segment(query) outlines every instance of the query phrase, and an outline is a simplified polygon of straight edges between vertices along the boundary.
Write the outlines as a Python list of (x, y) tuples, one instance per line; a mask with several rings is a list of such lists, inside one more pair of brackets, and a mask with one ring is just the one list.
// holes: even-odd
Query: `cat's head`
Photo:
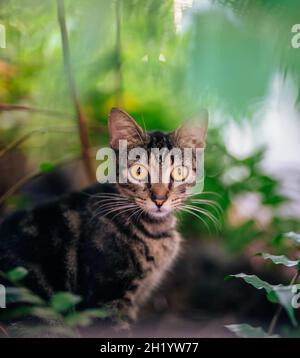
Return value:
[[(109, 114), (109, 122), (110, 144), (117, 154), (117, 168), (119, 168), (120, 161), (125, 163), (125, 167), (121, 170), (123, 175), (127, 176), (127, 183), (120, 183), (120, 179), (117, 185), (122, 195), (131, 201), (149, 215), (157, 219), (162, 219), (178, 209), (184, 202), (196, 183), (196, 153), (198, 149), (203, 152), (205, 145), (205, 140), (207, 132), (208, 120), (208, 115), (207, 111), (203, 111), (197, 117), (192, 120), (187, 121), (180, 127), (174, 131), (169, 133), (165, 133), (158, 131), (152, 132), (148, 132), (142, 129), (128, 113), (114, 107)], [(122, 140), (127, 140), (128, 152), (131, 149), (140, 148), (148, 154), (146, 160), (138, 155), (137, 158), (128, 157), (127, 162), (122, 159), (119, 152), (119, 145)], [(180, 158), (179, 162), (176, 153), (176, 149), (182, 151), (188, 147), (192, 158), (189, 166), (183, 161), (184, 155)], [(167, 158), (164, 153), (172, 153)], [(152, 155), (158, 151), (161, 155)], [(117, 169), (118, 178), (120, 178), (120, 173)]]

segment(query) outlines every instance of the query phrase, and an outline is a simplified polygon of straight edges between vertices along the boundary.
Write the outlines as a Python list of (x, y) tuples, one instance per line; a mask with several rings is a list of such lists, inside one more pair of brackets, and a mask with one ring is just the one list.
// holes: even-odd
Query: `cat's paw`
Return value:
[(119, 320), (114, 326), (114, 331), (118, 333), (125, 333), (130, 331), (131, 327), (130, 323), (122, 320)]

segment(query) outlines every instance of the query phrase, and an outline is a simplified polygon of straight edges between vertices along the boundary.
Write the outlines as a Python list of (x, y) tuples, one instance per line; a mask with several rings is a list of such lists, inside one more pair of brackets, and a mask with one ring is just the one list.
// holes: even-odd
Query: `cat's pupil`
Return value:
[(137, 172), (137, 173), (140, 177), (141, 171), (141, 167), (138, 167)]

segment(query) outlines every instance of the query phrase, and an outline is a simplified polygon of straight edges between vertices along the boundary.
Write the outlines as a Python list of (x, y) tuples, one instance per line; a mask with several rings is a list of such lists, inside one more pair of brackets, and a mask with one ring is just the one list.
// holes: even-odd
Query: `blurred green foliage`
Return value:
[[(266, 298), (272, 303), (279, 305), (268, 328), (268, 332), (266, 332), (260, 327), (252, 327), (247, 324), (227, 325), (226, 327), (240, 337), (247, 338), (264, 338), (262, 337), (278, 338), (279, 336), (273, 334), (281, 312), (282, 308), (286, 311), (290, 321), (294, 328), (298, 326), (295, 310), (297, 309), (299, 295), (298, 291), (300, 285), (296, 283), (300, 273), (300, 260), (290, 260), (284, 255), (277, 256), (266, 253), (260, 253), (256, 255), (261, 257), (265, 260), (271, 260), (274, 265), (282, 265), (287, 268), (294, 267), (295, 271), (294, 276), (288, 285), (279, 284), (273, 285), (261, 279), (255, 275), (250, 275), (242, 273), (227, 276), (225, 279), (236, 278), (240, 278), (258, 290), (264, 290), (266, 294)], [(299, 234), (291, 232), (286, 234), (281, 234), (282, 238), (288, 239), (299, 244)], [(292, 330), (282, 330), (286, 337), (292, 337), (297, 331), (293, 332)]]
[[(203, 218), (211, 228), (210, 233), (200, 221), (182, 214), (181, 227), (186, 236), (209, 236), (221, 241), (232, 252), (242, 249), (256, 239), (268, 239), (282, 232), (299, 230), (299, 223), (292, 218), (283, 217), (278, 209), (287, 199), (280, 193), (280, 181), (266, 174), (261, 165), (264, 155), (264, 148), (259, 148), (246, 158), (236, 158), (230, 153), (224, 135), (227, 125), (233, 121), (250, 121), (252, 115), (266, 98), (272, 77), (279, 71), (292, 74), (299, 88), (300, 52), (291, 47), (291, 26), (298, 21), (299, 1), (248, 1), (212, 1), (209, 9), (203, 10), (196, 1), (191, 9), (186, 9), (182, 32), (178, 33), (174, 22), (174, 0), (118, 0), (113, 1), (99, 0), (83, 1), (65, 0), (67, 23), (70, 39), (72, 65), (81, 101), (89, 122), (89, 133), (94, 149), (109, 143), (106, 129), (107, 113), (111, 107), (117, 104), (117, 93), (121, 91), (123, 107), (146, 129), (172, 130), (186, 118), (204, 106), (212, 113), (221, 113), (222, 121), (211, 118), (206, 155), (206, 170), (205, 197), (216, 201), (224, 210), (219, 219), (222, 225), (222, 232), (215, 232), (208, 218)], [(0, 103), (20, 104), (59, 111), (66, 115), (58, 116), (26, 111), (0, 112), (0, 138), (2, 147), (33, 130), (42, 128), (74, 126), (73, 109), (63, 70), (61, 38), (57, 21), (56, 2), (52, 0), (0, 0), (0, 22), (6, 26), (7, 49), (0, 49)], [(31, 167), (39, 168), (44, 173), (54, 170), (57, 162), (64, 159), (64, 155), (77, 156), (80, 152), (78, 135), (49, 132), (32, 136), (20, 146)], [(263, 228), (255, 218), (238, 219), (233, 204), (236, 198), (247, 193), (258, 193), (261, 202), (271, 213), (271, 221)], [(117, 5), (120, 11), (120, 43), (117, 42)], [(217, 215), (213, 208), (206, 207), (211, 214)], [(9, 199), (16, 207), (19, 201)], [(243, 174), (231, 175), (233, 171)]]
[[(0, 278), (4, 278), (10, 285), (6, 290), (6, 302), (9, 309), (0, 310), (0, 323), (14, 322), (6, 333), (9, 336), (22, 336), (22, 329), (18, 326), (18, 322), (25, 319), (26, 336), (44, 336), (50, 335), (58, 337), (80, 337), (80, 333), (76, 328), (89, 326), (97, 319), (104, 319), (116, 315), (115, 311), (102, 308), (76, 311), (76, 307), (81, 301), (81, 297), (69, 292), (57, 292), (47, 301), (43, 299), (28, 289), (21, 286), (27, 275), (27, 271), (23, 267), (18, 267), (6, 273), (0, 272)], [(39, 326), (35, 327), (29, 321), (34, 322), (36, 319)]]

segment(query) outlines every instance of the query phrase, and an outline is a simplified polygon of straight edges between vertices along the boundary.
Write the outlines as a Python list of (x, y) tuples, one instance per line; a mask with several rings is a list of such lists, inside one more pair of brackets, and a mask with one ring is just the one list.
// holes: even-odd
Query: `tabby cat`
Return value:
[[(174, 178), (170, 178), (170, 183), (151, 183), (150, 177), (148, 182), (143, 184), (130, 183), (102, 184), (97, 183), (82, 191), (69, 194), (57, 200), (40, 206), (30, 211), (21, 211), (14, 214), (4, 221), (0, 229), (0, 271), (6, 272), (20, 265), (28, 270), (28, 274), (23, 284), (47, 300), (56, 291), (69, 291), (82, 297), (82, 307), (117, 307), (124, 317), (134, 321), (140, 306), (159, 283), (173, 263), (179, 252), (181, 239), (176, 229), (175, 212), (180, 209), (192, 189), (192, 184), (174, 185)], [(174, 132), (166, 134), (159, 132), (146, 132), (125, 112), (114, 107), (109, 114), (110, 143), (118, 158), (118, 141), (126, 138), (129, 148), (141, 147), (148, 151), (152, 148), (204, 148), (207, 129), (207, 112), (192, 125), (187, 122)], [(140, 168), (131, 163), (129, 170), (135, 169), (137, 178), (141, 173)]]

